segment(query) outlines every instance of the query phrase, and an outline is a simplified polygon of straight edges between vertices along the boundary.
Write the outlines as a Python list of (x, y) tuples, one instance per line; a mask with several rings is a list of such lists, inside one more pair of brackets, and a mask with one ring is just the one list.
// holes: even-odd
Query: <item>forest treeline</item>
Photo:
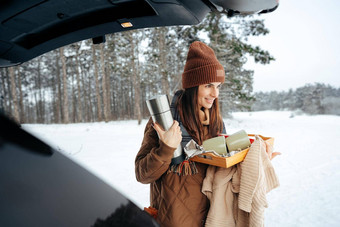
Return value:
[(228, 113), (232, 109), (249, 109), (254, 98), (252, 94), (253, 71), (244, 69), (244, 65), (248, 58), (253, 58), (255, 62), (262, 64), (268, 64), (275, 58), (267, 51), (247, 43), (247, 37), (252, 36), (266, 35), (269, 31), (265, 27), (262, 19), (250, 17), (242, 17), (228, 18), (224, 15), (216, 15), (212, 13), (201, 23), (195, 26), (180, 26), (156, 28), (133, 30), (114, 34), (106, 35), (106, 42), (95, 46), (91, 40), (81, 41), (55, 50), (15, 67), (0, 69), (0, 110), (20, 123), (60, 123), (106, 121), (129, 119), (138, 119), (139, 123), (150, 115), (144, 101), (157, 94), (168, 94), (170, 99), (175, 91), (181, 88), (181, 74), (183, 70), (189, 45), (196, 40), (205, 41), (214, 49), (219, 60), (226, 70), (226, 81), (220, 93), (222, 102), (220, 106), (223, 113)]
[(295, 89), (291, 89), (288, 91), (283, 91), (279, 92), (275, 91), (267, 92), (258, 92), (254, 94), (255, 100), (252, 106), (252, 110), (256, 111), (265, 110), (287, 110), (300, 111), (304, 113), (311, 114), (327, 114), (340, 115), (340, 88), (335, 88), (329, 85), (326, 85), (322, 83), (317, 83), (313, 84), (306, 84), (305, 86)]
[(218, 59), (224, 67), (226, 72), (226, 80), (220, 92), (220, 105), (221, 111), (226, 117), (230, 111), (243, 111), (273, 109), (299, 109), (307, 113), (330, 114), (339, 114), (339, 91), (321, 84), (308, 86), (289, 92), (253, 93), (253, 71), (243, 68), (249, 58), (253, 58), (256, 63), (267, 64), (274, 60), (270, 53), (257, 46), (250, 45), (247, 41), (247, 37), (265, 35), (269, 32), (262, 19), (251, 17), (242, 17), (228, 18), (223, 15), (216, 15), (212, 13), (200, 24), (195, 26), (179, 26), (133, 30), (114, 34), (106, 35), (106, 42), (95, 45), (89, 40), (78, 42), (55, 50), (15, 67), (0, 69), (0, 110), (20, 123), (57, 123), (86, 122), (137, 119), (139, 124), (142, 119), (149, 116), (145, 101), (155, 95), (160, 94), (167, 94), (171, 98), (175, 91), (181, 88), (181, 76), (184, 66), (189, 45), (196, 40), (207, 42), (214, 50)]

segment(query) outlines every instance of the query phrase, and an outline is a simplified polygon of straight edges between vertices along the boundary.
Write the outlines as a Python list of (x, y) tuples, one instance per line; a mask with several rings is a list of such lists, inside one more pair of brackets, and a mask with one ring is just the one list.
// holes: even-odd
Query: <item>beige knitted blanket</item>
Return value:
[(250, 149), (244, 161), (237, 165), (230, 168), (222, 168), (214, 166), (209, 166), (202, 187), (202, 192), (207, 196), (210, 201), (210, 207), (206, 221), (206, 226), (211, 226), (216, 227), (223, 226), (234, 227), (252, 226), (256, 227), (260, 226), (264, 226), (264, 210), (267, 206), (266, 193), (279, 186), (279, 182), (272, 165), (266, 152), (266, 146), (264, 141), (260, 137), (256, 136), (255, 140), (252, 144)]

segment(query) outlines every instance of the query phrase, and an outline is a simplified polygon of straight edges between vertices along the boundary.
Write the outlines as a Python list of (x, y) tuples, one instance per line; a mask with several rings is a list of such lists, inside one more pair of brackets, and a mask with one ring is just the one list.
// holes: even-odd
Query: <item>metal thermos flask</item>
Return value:
[[(153, 122), (156, 122), (163, 127), (164, 130), (169, 130), (172, 125), (174, 120), (173, 119), (170, 109), (169, 102), (167, 95), (160, 95), (146, 101), (148, 109), (153, 120)], [(178, 164), (184, 161), (184, 156), (183, 154), (181, 145), (179, 145), (175, 151), (173, 155), (173, 157), (171, 161), (172, 164)]]

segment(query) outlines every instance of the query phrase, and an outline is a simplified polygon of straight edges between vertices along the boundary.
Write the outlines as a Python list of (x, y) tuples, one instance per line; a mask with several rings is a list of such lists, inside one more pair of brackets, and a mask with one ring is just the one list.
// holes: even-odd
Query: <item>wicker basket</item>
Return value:
[[(249, 148), (248, 148), (241, 151), (230, 157), (224, 157), (218, 156), (212, 153), (207, 153), (200, 155), (195, 156), (190, 159), (192, 161), (203, 163), (207, 164), (221, 167), (228, 168), (238, 163), (242, 162), (245, 158), (249, 150)], [(274, 144), (274, 138), (272, 137), (266, 137), (259, 135), (262, 139), (268, 142), (272, 145)], [(250, 138), (251, 144), (254, 140), (255, 134), (247, 134)], [(226, 137), (229, 135), (223, 135)]]

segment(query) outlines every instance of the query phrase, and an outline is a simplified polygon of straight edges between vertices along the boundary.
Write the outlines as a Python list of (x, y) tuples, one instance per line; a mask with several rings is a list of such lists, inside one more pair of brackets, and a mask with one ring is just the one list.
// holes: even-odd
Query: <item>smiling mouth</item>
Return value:
[(206, 97), (206, 101), (211, 104), (214, 102), (214, 99), (207, 99)]

